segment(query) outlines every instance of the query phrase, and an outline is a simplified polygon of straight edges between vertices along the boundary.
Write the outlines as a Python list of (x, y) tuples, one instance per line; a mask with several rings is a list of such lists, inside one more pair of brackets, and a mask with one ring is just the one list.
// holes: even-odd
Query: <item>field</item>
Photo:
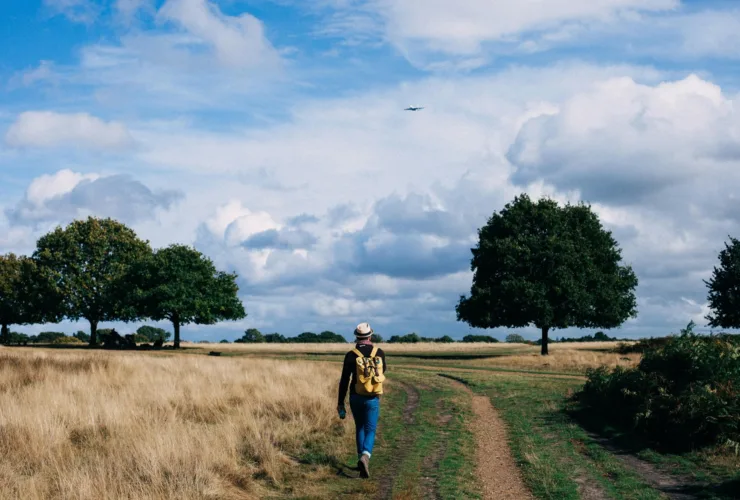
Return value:
[[(349, 344), (186, 344), (180, 351), (136, 352), (34, 347), (0, 348), (0, 498), (45, 499), (118, 499), (381, 498), (385, 499), (452, 498), (623, 499), (700, 498), (739, 498), (740, 462), (735, 455), (718, 451), (670, 455), (646, 447), (618, 448), (610, 430), (578, 414), (568, 397), (583, 384), (585, 370), (602, 364), (630, 366), (639, 362), (639, 355), (624, 356), (610, 351), (614, 344), (552, 344), (550, 357), (538, 356), (538, 347), (521, 344), (381, 344), (388, 356), (389, 372), (370, 480), (358, 480), (351, 414), (344, 422), (336, 417), (336, 388), (342, 356)], [(221, 351), (220, 357), (208, 356), (209, 351)]]

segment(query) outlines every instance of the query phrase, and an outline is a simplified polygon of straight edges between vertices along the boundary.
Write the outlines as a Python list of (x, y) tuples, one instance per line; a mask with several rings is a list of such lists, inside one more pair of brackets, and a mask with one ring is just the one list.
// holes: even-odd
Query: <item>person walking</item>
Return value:
[(373, 331), (369, 323), (359, 323), (354, 332), (356, 343), (355, 347), (345, 355), (339, 386), (338, 403), (337, 410), (341, 419), (346, 417), (345, 400), (349, 388), (350, 395), (349, 401), (356, 428), (356, 442), (358, 458), (358, 467), (361, 477), (369, 478), (369, 462), (372, 455), (376, 431), (380, 410), (380, 396), (383, 392), (383, 383), (387, 369), (385, 354), (382, 349), (373, 345), (371, 339)]

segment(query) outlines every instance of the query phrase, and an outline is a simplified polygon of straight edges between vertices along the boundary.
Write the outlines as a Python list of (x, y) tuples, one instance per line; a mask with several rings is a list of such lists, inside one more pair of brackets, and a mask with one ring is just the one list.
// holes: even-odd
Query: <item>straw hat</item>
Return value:
[(362, 340), (367, 339), (371, 337), (373, 333), (373, 331), (369, 323), (366, 322), (358, 324), (355, 330), (354, 334), (357, 340)]

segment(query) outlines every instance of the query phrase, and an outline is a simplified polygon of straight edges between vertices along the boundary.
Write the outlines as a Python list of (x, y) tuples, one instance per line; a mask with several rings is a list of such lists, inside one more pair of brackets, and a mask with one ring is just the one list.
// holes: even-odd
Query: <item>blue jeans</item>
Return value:
[(360, 459), (363, 453), (371, 456), (373, 448), (380, 408), (380, 397), (367, 397), (355, 394), (350, 394), (350, 406), (356, 426), (356, 441), (358, 457)]

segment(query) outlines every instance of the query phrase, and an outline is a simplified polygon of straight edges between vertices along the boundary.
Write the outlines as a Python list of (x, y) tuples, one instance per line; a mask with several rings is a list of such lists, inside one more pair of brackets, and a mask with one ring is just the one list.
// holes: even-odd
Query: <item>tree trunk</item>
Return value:
[(547, 355), (549, 354), (548, 349), (548, 337), (549, 327), (542, 327), (541, 331), (542, 331), (541, 355)]
[(10, 340), (9, 335), (9, 329), (8, 325), (3, 323), (0, 332), (0, 343), (7, 345), (8, 345)]
[(90, 324), (90, 341), (89, 345), (92, 346), (97, 346), (97, 330), (98, 322), (94, 320), (89, 320)]
[(174, 348), (180, 348), (180, 324), (179, 319), (176, 314), (172, 320), (174, 331)]

